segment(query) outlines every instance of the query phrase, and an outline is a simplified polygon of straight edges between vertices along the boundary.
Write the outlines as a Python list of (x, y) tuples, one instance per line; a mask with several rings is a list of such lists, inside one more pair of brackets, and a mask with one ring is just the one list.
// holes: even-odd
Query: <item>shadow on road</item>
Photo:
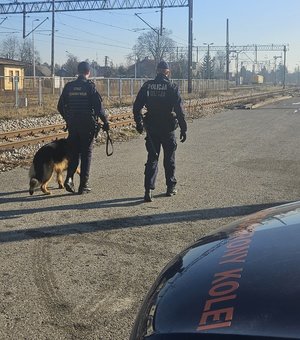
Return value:
[[(142, 204), (142, 197), (135, 197), (133, 198), (124, 198), (95, 202), (88, 203), (84, 203), (84, 207), (80, 207), (80, 205), (73, 204), (67, 205), (53, 206), (49, 206), (44, 208), (40, 208), (32, 209), (35, 211), (31, 211), (28, 208), (28, 213), (48, 211), (59, 210), (71, 210), (73, 206), (76, 209), (86, 209), (101, 208), (115, 206), (124, 206)], [(35, 194), (31, 196), (28, 193), (28, 196), (15, 197), (5, 198), (7, 197), (2, 197), (2, 193), (0, 193), (0, 204), (15, 203), (20, 202), (27, 203), (44, 200), (54, 200), (58, 198), (64, 197), (70, 199), (78, 197), (78, 195), (68, 193), (64, 190), (61, 194), (50, 195), (46, 195), (42, 193)], [(23, 209), (25, 210), (21, 210), (25, 215), (27, 210)], [(24, 193), (24, 190), (19, 192), (13, 192), (16, 193)], [(60, 188), (56, 190), (61, 190)], [(3, 195), (8, 195), (7, 193)]]
[[(273, 203), (258, 204), (239, 206), (183, 211), (149, 215), (124, 217), (125, 218), (115, 218), (84, 223), (79, 223), (65, 224), (45, 227), (22, 229), (10, 231), (4, 231), (0, 232), (0, 243), (12, 242), (49, 237), (88, 233), (100, 231), (126, 228), (133, 227), (140, 227), (164, 224), (178, 223), (182, 222), (206, 220), (230, 217), (239, 217), (282, 204), (291, 202), (277, 202)], [(121, 199), (81, 204), (77, 205), (48, 207), (43, 209), (34, 209), (7, 211), (1, 212), (1, 218), (13, 218), (17, 215), (31, 214), (36, 212), (53, 210), (88, 209), (112, 206), (119, 204), (124, 205), (124, 201), (128, 204), (140, 204), (140, 201), (136, 202), (136, 198), (129, 198), (127, 199)]]

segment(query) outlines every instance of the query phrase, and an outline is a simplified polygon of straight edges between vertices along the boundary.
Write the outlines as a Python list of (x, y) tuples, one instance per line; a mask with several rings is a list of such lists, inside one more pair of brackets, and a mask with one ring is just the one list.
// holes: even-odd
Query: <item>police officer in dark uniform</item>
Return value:
[(69, 134), (68, 139), (70, 154), (70, 159), (65, 182), (65, 187), (68, 192), (75, 193), (75, 189), (73, 181), (73, 176), (80, 162), (80, 184), (78, 190), (78, 194), (84, 194), (91, 191), (88, 182), (91, 162), (93, 142), (98, 125), (98, 117), (103, 121), (103, 130), (109, 131), (109, 125), (102, 103), (102, 99), (96, 88), (94, 83), (88, 79), (90, 72), (90, 65), (86, 62), (80, 62), (78, 65), (78, 78), (74, 81), (68, 82), (65, 86), (59, 100), (57, 108), (60, 113), (66, 122)]
[[(155, 188), (155, 184), (158, 170), (158, 159), (162, 145), (164, 153), (164, 158), (163, 162), (165, 171), (166, 186), (167, 186), (166, 196), (171, 196), (177, 193), (176, 187), (175, 168), (175, 152), (177, 147), (175, 131), (179, 123), (180, 131), (180, 141), (184, 142), (186, 139), (187, 126), (182, 106), (182, 100), (177, 85), (170, 82), (168, 77), (170, 73), (169, 66), (165, 61), (161, 61), (157, 66), (157, 74), (155, 79), (146, 82), (139, 91), (133, 106), (134, 119), (136, 123), (136, 130), (140, 133), (146, 130), (146, 147), (148, 154), (147, 162), (145, 165), (145, 178), (144, 183), (145, 191), (144, 202), (152, 202), (152, 192)], [(147, 111), (143, 117), (142, 110), (145, 107)]]

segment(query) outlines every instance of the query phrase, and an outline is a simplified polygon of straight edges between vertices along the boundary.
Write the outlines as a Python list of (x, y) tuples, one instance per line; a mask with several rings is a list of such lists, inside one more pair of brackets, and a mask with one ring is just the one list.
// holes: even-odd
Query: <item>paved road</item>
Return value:
[(293, 98), (261, 109), (227, 111), (189, 122), (188, 141), (178, 146), (177, 161), (178, 195), (172, 198), (164, 197), (165, 187), (161, 162), (155, 201), (147, 204), (142, 203), (145, 154), (143, 137), (115, 145), (115, 154), (106, 158), (104, 145), (95, 148), (91, 177), (92, 193), (84, 196), (72, 195), (54, 188), (52, 196), (28, 195), (27, 169), (19, 168), (0, 174), (0, 287), (0, 339), (89, 339), (122, 340), (127, 339), (136, 313), (146, 292), (162, 268), (174, 255), (196, 239), (241, 216), (270, 206), (297, 200), (300, 196), (300, 132), (300, 98)]

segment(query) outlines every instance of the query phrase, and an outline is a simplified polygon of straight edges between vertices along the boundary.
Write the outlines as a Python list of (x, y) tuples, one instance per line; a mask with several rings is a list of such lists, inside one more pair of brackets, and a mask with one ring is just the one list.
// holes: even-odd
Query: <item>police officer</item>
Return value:
[(65, 187), (68, 192), (75, 193), (75, 189), (73, 181), (73, 176), (80, 162), (80, 184), (78, 190), (78, 194), (83, 194), (91, 192), (88, 182), (91, 162), (93, 142), (98, 123), (98, 117), (103, 121), (103, 130), (109, 131), (109, 124), (102, 103), (102, 99), (96, 88), (94, 83), (88, 79), (90, 72), (90, 65), (86, 62), (80, 62), (78, 65), (78, 78), (74, 81), (68, 82), (65, 86), (59, 100), (57, 108), (67, 124), (69, 134), (68, 139), (70, 154), (70, 159), (65, 182)]
[[(136, 130), (140, 133), (146, 130), (146, 149), (148, 153), (147, 161), (145, 165), (145, 174), (144, 185), (145, 189), (144, 202), (152, 202), (152, 192), (155, 188), (155, 184), (158, 170), (158, 160), (161, 146), (164, 152), (164, 158), (163, 162), (167, 189), (166, 196), (171, 196), (177, 193), (176, 187), (175, 168), (175, 152), (177, 147), (175, 131), (179, 123), (180, 131), (180, 141), (184, 142), (186, 139), (187, 126), (182, 106), (182, 100), (177, 85), (170, 82), (168, 77), (170, 73), (169, 66), (165, 61), (161, 61), (157, 66), (157, 74), (155, 79), (145, 82), (137, 95), (133, 108), (134, 119), (136, 123)], [(147, 111), (143, 117), (142, 110), (145, 107)]]

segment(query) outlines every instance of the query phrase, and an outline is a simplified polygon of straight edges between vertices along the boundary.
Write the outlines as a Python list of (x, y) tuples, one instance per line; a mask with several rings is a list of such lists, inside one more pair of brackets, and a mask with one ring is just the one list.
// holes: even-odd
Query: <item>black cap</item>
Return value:
[(157, 69), (169, 69), (169, 67), (168, 63), (164, 61), (160, 61), (157, 66)]
[(90, 67), (89, 63), (85, 62), (80, 62), (78, 65), (78, 73), (81, 74), (86, 74), (90, 71)]

